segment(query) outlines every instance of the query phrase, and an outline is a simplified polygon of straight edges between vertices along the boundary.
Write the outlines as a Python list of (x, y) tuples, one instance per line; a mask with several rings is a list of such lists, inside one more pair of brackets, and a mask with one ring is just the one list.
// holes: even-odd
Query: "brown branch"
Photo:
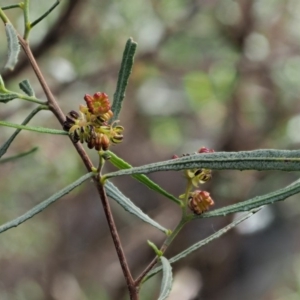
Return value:
[[(111, 210), (103, 185), (101, 184), (98, 176), (93, 178), (95, 184), (102, 202), (104, 210), (111, 234), (121, 266), (127, 285), (130, 295), (130, 300), (138, 300), (138, 293), (133, 280), (121, 243)], [(33, 55), (29, 45), (19, 34), (18, 38), (21, 45), (43, 89), (47, 99), (47, 103), (50, 109), (59, 121), (62, 126), (65, 120), (65, 116), (58, 104), (55, 98), (45, 80)], [(92, 163), (84, 149), (81, 144), (73, 143), (75, 147), (86, 167), (89, 172), (91, 172), (93, 167)]]
[[(99, 184), (96, 185), (100, 196), (108, 223), (115, 246), (123, 272), (123, 273), (125, 277), (130, 294), (130, 299), (135, 300), (139, 299), (138, 298), (137, 289), (127, 263), (126, 259), (121, 243), (116, 227), (111, 210), (105, 191), (103, 185)], [(98, 178), (98, 182), (100, 182), (100, 178)]]

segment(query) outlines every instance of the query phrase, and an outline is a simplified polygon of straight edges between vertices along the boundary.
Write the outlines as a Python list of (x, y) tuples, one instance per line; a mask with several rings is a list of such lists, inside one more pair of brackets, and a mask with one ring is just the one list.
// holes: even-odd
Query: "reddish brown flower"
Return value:
[(111, 107), (110, 104), (110, 102), (106, 93), (98, 92), (92, 96), (88, 94), (87, 93), (84, 97), (85, 102), (86, 101), (87, 106), (90, 113), (95, 115), (97, 116), (105, 114), (109, 112)]
[(188, 204), (190, 209), (196, 214), (199, 215), (208, 210), (210, 206), (214, 205), (214, 202), (210, 195), (211, 194), (206, 191), (197, 190), (195, 191), (190, 193), (189, 202)]

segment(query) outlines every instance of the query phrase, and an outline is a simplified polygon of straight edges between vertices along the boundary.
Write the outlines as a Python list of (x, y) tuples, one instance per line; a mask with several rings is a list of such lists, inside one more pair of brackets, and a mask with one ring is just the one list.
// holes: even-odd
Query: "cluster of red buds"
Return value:
[[(214, 202), (210, 195), (207, 191), (197, 190), (189, 192), (188, 203), (189, 208), (196, 214), (201, 214), (209, 209), (210, 206), (214, 205)], [(208, 181), (212, 178), (212, 170), (203, 168), (198, 169), (197, 168), (193, 169), (188, 169), (184, 171), (186, 178), (191, 182), (194, 187), (198, 187), (199, 185), (204, 183)], [(214, 151), (213, 149), (209, 149), (205, 147), (203, 147), (198, 150), (198, 154), (205, 153), (213, 153)], [(177, 155), (173, 155), (173, 159), (179, 158)], [(182, 156), (189, 155), (187, 154)]]
[(79, 109), (79, 113), (73, 110), (66, 116), (66, 120), (63, 125), (63, 130), (68, 131), (75, 144), (79, 141), (83, 143), (85, 142), (90, 149), (94, 148), (98, 151), (102, 150), (106, 151), (110, 145), (120, 143), (123, 139), (123, 132), (124, 128), (115, 122), (109, 125), (109, 120), (112, 118), (113, 114), (107, 94), (98, 92), (92, 96), (87, 94), (83, 97), (87, 105), (80, 105)]

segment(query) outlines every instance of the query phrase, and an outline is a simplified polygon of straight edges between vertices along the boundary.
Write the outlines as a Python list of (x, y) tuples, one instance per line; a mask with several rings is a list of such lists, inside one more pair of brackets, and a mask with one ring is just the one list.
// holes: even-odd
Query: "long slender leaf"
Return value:
[(18, 60), (18, 56), (20, 51), (20, 46), (18, 40), (17, 34), (14, 28), (11, 23), (6, 23), (5, 25), (5, 29), (7, 38), (8, 48), (8, 57), (7, 61), (5, 65), (5, 68), (12, 70), (13, 70)]
[[(148, 188), (153, 190), (168, 198), (178, 204), (181, 205), (181, 201), (163, 189), (157, 184), (150, 179), (145, 175), (141, 174), (132, 175), (132, 177), (148, 187)], [(132, 168), (132, 166), (112, 152), (110, 151), (106, 151), (108, 152), (110, 157), (109, 161), (115, 166), (120, 169), (127, 169)]]
[(0, 164), (2, 164), (10, 161), (15, 160), (28, 155), (33, 153), (37, 151), (38, 149), (38, 147), (35, 147), (30, 150), (25, 152), (23, 152), (18, 154), (10, 157), (5, 158), (0, 160)]
[(106, 174), (105, 173), (105, 178), (109, 178), (123, 175), (144, 174), (161, 171), (169, 171), (173, 170), (176, 171), (186, 169), (203, 168), (221, 170), (227, 169), (236, 170), (260, 170), (258, 171), (267, 170), (296, 171), (300, 170), (300, 150), (280, 150), (266, 149), (264, 150), (245, 151), (237, 152), (222, 152), (208, 153), (194, 154), (175, 159), (150, 164), (138, 167), (134, 167), (130, 169), (122, 170)]
[(55, 7), (59, 5), (60, 1), (57, 0), (50, 8), (48, 11), (47, 11), (41, 16), (37, 19), (31, 23), (31, 28), (32, 28), (45, 18), (55, 9)]
[(26, 126), (12, 123), (5, 121), (0, 121), (0, 125), (8, 127), (16, 128), (25, 130), (37, 132), (42, 133), (51, 134), (64, 135), (68, 135), (68, 133), (62, 130), (53, 129), (49, 128), (40, 127)]
[(19, 225), (23, 223), (34, 216), (42, 211), (50, 205), (62, 197), (67, 194), (85, 181), (95, 175), (91, 172), (81, 177), (77, 180), (63, 189), (53, 195), (49, 198), (37, 205), (27, 212), (21, 216), (16, 218), (15, 219), (0, 226), (0, 233), (1, 233)]
[(108, 181), (105, 184), (105, 189), (108, 196), (114, 200), (120, 205), (127, 211), (132, 214), (133, 214), (139, 218), (143, 221), (155, 227), (163, 232), (167, 234), (169, 234), (170, 231), (165, 228), (152, 219), (147, 215), (141, 211), (141, 209), (136, 206), (132, 203), (130, 199), (125, 196), (114, 184)]
[[(0, 148), (0, 158), (5, 154), (10, 145), (16, 137), (21, 131), (21, 129), (17, 129), (12, 135)], [(26, 125), (39, 111), (46, 109), (48, 109), (47, 106), (44, 106), (40, 105), (31, 112), (25, 119), (22, 123), (22, 125)]]
[(111, 122), (117, 120), (121, 110), (123, 101), (125, 96), (125, 92), (128, 82), (128, 80), (132, 70), (135, 52), (136, 52), (137, 45), (136, 41), (135, 43), (131, 37), (127, 42), (123, 53), (123, 56), (119, 73), (117, 85), (112, 107), (112, 110), (114, 114), (111, 120)]
[(194, 215), (193, 217), (194, 219), (220, 216), (224, 216), (233, 213), (245, 211), (248, 211), (252, 209), (266, 205), (276, 203), (274, 202), (282, 201), (289, 197), (298, 193), (300, 193), (300, 178), (298, 180), (287, 186), (283, 188), (267, 194), (261, 196), (257, 196), (248, 200), (244, 201), (218, 209), (208, 212), (202, 214), (198, 216)]
[[(231, 223), (220, 230), (216, 232), (210, 236), (196, 243), (190, 247), (180, 253), (169, 260), (171, 264), (185, 257), (191, 253), (195, 251), (217, 238), (218, 238), (239, 224), (247, 219), (260, 210), (260, 208), (256, 208), (241, 218)], [(151, 270), (143, 280), (143, 282), (147, 281), (150, 278), (162, 270), (162, 266), (159, 266), (152, 270)]]
[(16, 4), (10, 5), (9, 5), (1, 7), (2, 10), (6, 10), (14, 8), (21, 8), (21, 3)]
[(166, 258), (162, 256), (160, 258), (162, 265), (163, 275), (162, 282), (161, 286), (160, 293), (158, 300), (166, 300), (169, 295), (172, 288), (172, 283), (173, 279), (172, 272), (172, 268), (170, 263)]

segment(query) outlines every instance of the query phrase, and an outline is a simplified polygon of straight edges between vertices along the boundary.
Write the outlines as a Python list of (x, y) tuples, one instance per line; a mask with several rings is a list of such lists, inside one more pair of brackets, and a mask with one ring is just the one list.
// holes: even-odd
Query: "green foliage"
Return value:
[(4, 94), (0, 93), (0, 102), (5, 103), (6, 103), (14, 99), (18, 98), (18, 95), (13, 93), (6, 93)]
[(33, 153), (37, 151), (38, 149), (38, 147), (35, 147), (30, 150), (25, 152), (20, 153), (16, 155), (3, 159), (0, 160), (0, 164), (15, 160), (28, 155)]
[(58, 130), (49, 128), (38, 127), (28, 126), (23, 125), (15, 124), (8, 122), (4, 121), (0, 121), (0, 126), (4, 126), (14, 128), (26, 130), (31, 131), (48, 134), (63, 135), (67, 135), (68, 133), (62, 130)]
[(19, 85), (20, 89), (29, 96), (35, 96), (34, 91), (30, 84), (30, 82), (26, 79), (19, 83)]
[[(12, 135), (0, 148), (0, 158), (4, 155), (9, 147), (13, 141), (21, 131), (20, 127), (19, 129), (16, 130)], [(44, 106), (39, 106), (33, 110), (25, 119), (22, 123), (22, 125), (26, 125), (38, 112), (44, 109), (48, 109)]]
[(236, 152), (223, 152), (207, 153), (199, 155), (200, 154), (193, 154), (179, 158), (161, 162), (146, 165), (129, 169), (109, 173), (105, 175), (106, 178), (110, 178), (118, 176), (138, 174), (144, 174), (161, 171), (168, 171), (172, 170), (176, 171), (197, 168), (203, 168), (219, 170), (258, 170), (260, 171), (265, 170), (300, 171), (300, 151), (296, 150), (279, 150), (267, 149), (265, 150), (244, 151)]
[(163, 300), (168, 298), (166, 297), (168, 297), (172, 287), (172, 279), (173, 281), (172, 272), (172, 268), (169, 262), (164, 256), (160, 257), (160, 258), (162, 265), (163, 276), (160, 293), (158, 300)]
[[(25, 222), (67, 194), (87, 180), (92, 178), (103, 206), (105, 214), (118, 256), (132, 299), (136, 299), (140, 285), (152, 276), (162, 270), (163, 274), (159, 300), (167, 299), (172, 287), (172, 271), (171, 264), (183, 258), (211, 242), (253, 215), (263, 206), (284, 200), (293, 195), (300, 193), (300, 181), (298, 180), (285, 187), (266, 194), (207, 212), (214, 203), (208, 191), (193, 189), (211, 179), (211, 170), (300, 171), (300, 150), (288, 150), (264, 149), (249, 151), (227, 152), (214, 152), (204, 147), (196, 153), (172, 159), (134, 167), (108, 149), (112, 140), (115, 145), (122, 142), (124, 128), (117, 123), (124, 102), (126, 89), (132, 72), (137, 43), (130, 37), (125, 46), (116, 85), (112, 107), (106, 94), (99, 93), (85, 98), (87, 106), (80, 105), (80, 114), (73, 110), (65, 117), (42, 74), (30, 48), (28, 41), (32, 28), (41, 22), (60, 2), (55, 2), (52, 7), (32, 22), (29, 15), (30, 0), (0, 8), (0, 17), (5, 26), (8, 48), (8, 59), (5, 65), (6, 69), (13, 70), (18, 60), (21, 44), (47, 98), (47, 103), (35, 97), (35, 93), (27, 78), (18, 84), (24, 94), (7, 89), (0, 75), (0, 102), (7, 103), (16, 98), (37, 105), (21, 125), (0, 119), (0, 126), (9, 127), (17, 129), (0, 148), (0, 165), (9, 162), (19, 163), (19, 159), (37, 151), (38, 146), (5, 158), (1, 158), (8, 150), (19, 133), (23, 130), (55, 135), (70, 136), (86, 168), (88, 173), (32, 208), (24, 214), (0, 226), (0, 234)], [(160, 248), (148, 240), (148, 244), (155, 252), (155, 258), (136, 280), (132, 279), (131, 271), (127, 263), (107, 197), (114, 200), (128, 212), (148, 224), (163, 232), (166, 236)], [(236, 61), (234, 50), (227, 57), (231, 64), (226, 60), (215, 61), (199, 71), (198, 66), (183, 75), (183, 83), (191, 108), (196, 112), (201, 110), (206, 104), (216, 102), (224, 109), (232, 94), (239, 75), (232, 63)], [(181, 217), (173, 231), (165, 228), (146, 214), (107, 179), (125, 175), (129, 175), (155, 192), (163, 196), (181, 210)], [(250, 212), (242, 218), (233, 222), (170, 259), (164, 257), (165, 252), (182, 229), (188, 222), (210, 217), (224, 216), (243, 211)], [(156, 122), (152, 135), (159, 146), (179, 146), (186, 134), (180, 122), (173, 115), (167, 117), (161, 122)], [(144, 174), (161, 171), (183, 171), (186, 188), (182, 195), (176, 197), (165, 190)], [(185, 43), (179, 50), (176, 38), (170, 39), (169, 45), (170, 57), (176, 58), (184, 68), (185, 58), (190, 57), (192, 62), (198, 54), (198, 41), (191, 56), (186, 42), (199, 32), (193, 29), (185, 35), (179, 38)], [(50, 110), (65, 130), (26, 125), (40, 110)], [(18, 34), (3, 10), (21, 8), (24, 18), (24, 38)], [(231, 25), (231, 16), (238, 19), (238, 5), (229, 0), (228, 2), (236, 11), (227, 10), (224, 16), (218, 11), (216, 18)], [(169, 39), (168, 34), (172, 33), (181, 23), (169, 17), (169, 12), (161, 12), (175, 25), (170, 25), (157, 43), (158, 45)], [(94, 166), (86, 151), (81, 144), (87, 145), (90, 149), (97, 150), (99, 157), (98, 167)], [(211, 32), (214, 39), (219, 35), (217, 23), (207, 22), (201, 32)], [(247, 41), (242, 41), (245, 46), (245, 54), (250, 59), (259, 59), (259, 52), (253, 54), (247, 47)], [(149, 76), (144, 65), (139, 63), (136, 78)], [(105, 174), (104, 166), (109, 161), (120, 170)], [(297, 74), (291, 65), (285, 65), (284, 70), (292, 77)], [(124, 18), (132, 22), (132, 10), (124, 10)], [(200, 46), (207, 56), (211, 55), (209, 44)], [(189, 22), (189, 16), (193, 16), (194, 11), (187, 13), (183, 21)], [(177, 0), (178, 12), (186, 6)], [(165, 66), (160, 62), (161, 70), (153, 70), (158, 74), (164, 71)], [(60, 162), (63, 173), (58, 176), (62, 176), (66, 173), (64, 162)], [(248, 102), (243, 104), (246, 109), (256, 106)], [(166, 180), (172, 181), (172, 173), (168, 172)], [(149, 96), (149, 102), (157, 95), (153, 92)], [(160, 117), (164, 111), (154, 111)], [(153, 268), (157, 262), (161, 262), (160, 266)], [(231, 47), (225, 45), (225, 53)], [(150, 51), (146, 56), (156, 54)], [(165, 2), (166, 8), (172, 4)], [(153, 13), (147, 11), (147, 17)], [(234, 127), (239, 123), (235, 119)], [(96, 18), (88, 19), (97, 22)], [(106, 45), (111, 46), (108, 39)], [(202, 57), (197, 62), (202, 63)], [(212, 46), (216, 41), (211, 41)]]
[(105, 184), (105, 188), (108, 196), (114, 200), (125, 209), (125, 210), (141, 219), (143, 221), (153, 226), (167, 234), (169, 231), (153, 220), (148, 216), (141, 211), (141, 209), (136, 206), (131, 202), (129, 198), (125, 197), (118, 188), (111, 183), (111, 182), (107, 181)]
[(34, 207), (30, 210), (21, 216), (14, 219), (0, 226), (0, 233), (4, 232), (14, 227), (16, 227), (28, 220), (45, 209), (50, 205), (67, 194), (80, 185), (85, 181), (95, 175), (93, 174), (95, 173), (88, 173), (72, 183), (63, 189), (54, 194), (50, 197)]
[(131, 37), (127, 42), (124, 51), (122, 60), (117, 83), (116, 91), (114, 95), (114, 99), (112, 107), (112, 112), (113, 110), (114, 115), (111, 121), (112, 122), (118, 119), (120, 111), (121, 111), (123, 101), (125, 97), (125, 92), (132, 69), (133, 65), (135, 52), (136, 52), (137, 45), (136, 41), (135, 43)]

